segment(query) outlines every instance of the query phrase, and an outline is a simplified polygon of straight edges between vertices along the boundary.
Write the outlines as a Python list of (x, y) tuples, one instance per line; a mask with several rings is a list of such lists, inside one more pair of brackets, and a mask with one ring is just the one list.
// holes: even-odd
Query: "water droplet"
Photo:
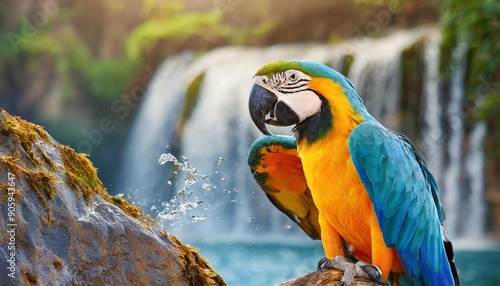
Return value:
[(247, 222), (251, 222), (252, 220), (252, 218), (247, 218)]
[(222, 162), (223, 163), (224, 160), (223, 157), (218, 157), (217, 159), (217, 163), (219, 166)]
[(162, 165), (168, 162), (174, 162), (174, 163), (178, 160), (172, 154), (168, 153), (163, 153), (158, 160), (158, 163)]
[(124, 193), (118, 193), (116, 196), (121, 198), (124, 197)]
[(202, 185), (202, 189), (205, 191), (210, 191), (211, 185), (209, 183), (205, 183)]
[(224, 177), (219, 178), (222, 180), (220, 181), (225, 181), (227, 179)]
[(167, 183), (170, 187), (172, 185), (172, 181), (168, 180), (170, 181), (167, 181)]
[(192, 215), (191, 218), (192, 216), (192, 221), (195, 222), (199, 221), (204, 220), (207, 218), (206, 215), (199, 216), (197, 215)]
[(284, 226), (286, 227), (285, 228), (289, 229), (292, 227), (290, 226), (292, 225), (288, 224)]

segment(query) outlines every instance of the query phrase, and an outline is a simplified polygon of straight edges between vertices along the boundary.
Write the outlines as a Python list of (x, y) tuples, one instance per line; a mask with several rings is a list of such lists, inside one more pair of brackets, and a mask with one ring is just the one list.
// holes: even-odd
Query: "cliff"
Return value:
[(183, 244), (169, 234), (157, 223), (139, 209), (122, 198), (109, 196), (96, 174), (96, 170), (86, 156), (58, 143), (41, 127), (13, 116), (0, 109), (0, 224), (0, 269), (0, 280), (2, 285), (202, 285), (225, 285), (223, 280), (194, 249)]

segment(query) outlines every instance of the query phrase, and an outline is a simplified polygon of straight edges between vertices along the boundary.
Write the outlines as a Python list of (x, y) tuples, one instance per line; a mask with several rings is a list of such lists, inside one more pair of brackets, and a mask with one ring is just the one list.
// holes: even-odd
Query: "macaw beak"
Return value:
[(254, 84), (251, 91), (249, 99), (249, 107), (250, 115), (253, 121), (256, 126), (263, 134), (267, 135), (271, 135), (266, 126), (266, 116), (273, 108), (277, 101), (277, 97), (272, 93), (266, 89), (257, 84)]
[[(280, 126), (287, 126), (299, 123), (300, 120), (297, 114), (283, 101), (278, 100), (277, 96), (265, 88), (258, 84), (254, 84), (249, 97), (249, 107), (250, 115), (254, 123), (259, 130), (266, 135), (273, 135), (267, 130), (266, 123), (271, 125)], [(269, 118), (265, 118), (269, 113)]]

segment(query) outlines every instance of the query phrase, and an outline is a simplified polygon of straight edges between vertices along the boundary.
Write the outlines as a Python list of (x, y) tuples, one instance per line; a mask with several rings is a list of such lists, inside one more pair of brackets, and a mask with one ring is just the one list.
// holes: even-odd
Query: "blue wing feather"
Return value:
[(386, 245), (396, 249), (403, 263), (408, 278), (413, 279), (414, 283), (424, 283), (428, 285), (454, 285), (453, 278), (443, 245), (444, 237), (442, 233), (441, 224), (444, 220), (444, 214), (438, 197), (436, 182), (427, 168), (423, 159), (408, 139), (385, 128), (378, 123), (369, 121), (361, 124), (354, 129), (349, 138), (349, 149), (353, 162), (372, 201)]

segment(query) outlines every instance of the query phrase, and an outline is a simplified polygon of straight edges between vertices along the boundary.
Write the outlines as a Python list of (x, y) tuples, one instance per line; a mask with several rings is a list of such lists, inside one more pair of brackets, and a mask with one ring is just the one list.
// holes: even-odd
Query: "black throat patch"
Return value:
[(314, 91), (322, 101), (321, 108), (319, 112), (309, 117), (300, 123), (295, 126), (293, 130), (296, 134), (297, 142), (301, 142), (303, 140), (307, 140), (307, 143), (313, 143), (318, 140), (324, 137), (332, 129), (333, 125), (333, 116), (331, 112), (329, 104), (325, 97), (318, 93)]

